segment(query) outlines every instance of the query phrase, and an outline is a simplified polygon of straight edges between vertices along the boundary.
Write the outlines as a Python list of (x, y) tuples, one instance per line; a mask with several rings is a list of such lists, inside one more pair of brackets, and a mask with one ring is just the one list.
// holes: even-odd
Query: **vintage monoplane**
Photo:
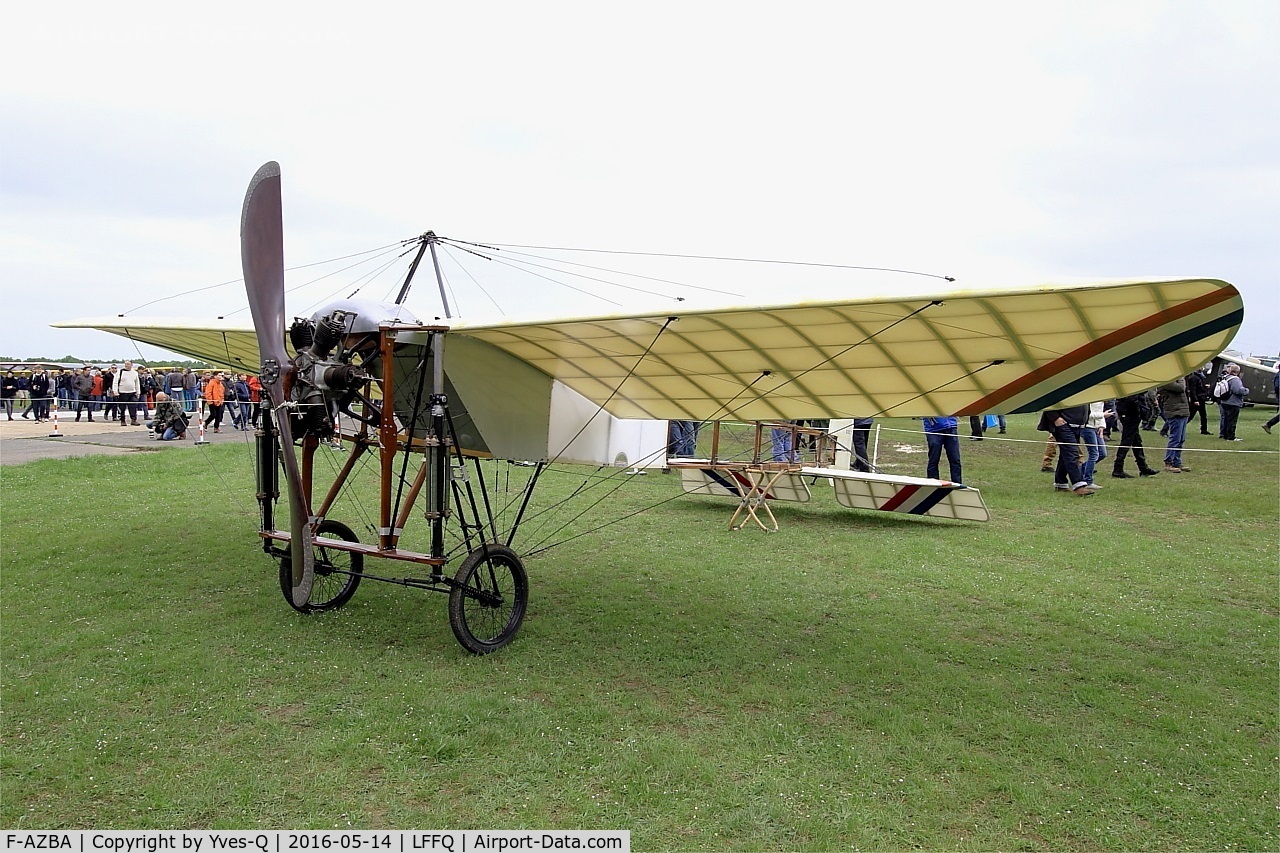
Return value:
[[(291, 606), (306, 614), (346, 604), (363, 578), (448, 593), (450, 624), (460, 644), (474, 653), (492, 652), (511, 641), (521, 626), (528, 600), (528, 577), (514, 538), (539, 474), (551, 458), (614, 462), (603, 420), (780, 422), (795, 419), (1033, 412), (1046, 407), (1126, 395), (1186, 375), (1226, 348), (1244, 316), (1241, 297), (1230, 283), (1205, 277), (962, 292), (917, 297), (839, 298), (830, 301), (531, 322), (463, 323), (421, 322), (402, 304), (406, 288), (394, 304), (350, 300), (331, 304), (286, 328), (280, 171), (273, 161), (256, 172), (244, 200), (241, 228), (242, 261), (252, 323), (95, 317), (56, 325), (100, 329), (260, 376), (267, 403), (256, 443), (262, 544), (279, 566), (280, 587)], [(350, 525), (335, 516), (337, 500), (365, 454), (376, 454), (378, 509), (373, 541), (360, 541)], [(479, 461), (486, 459), (527, 460), (531, 474), (515, 500), (514, 520), (500, 528)], [(317, 448), (341, 440), (347, 455), (331, 483), (319, 483)], [(364, 573), (366, 557), (422, 567), (425, 577), (382, 577)], [(416, 507), (431, 529), (420, 548), (406, 547), (405, 531)], [(275, 514), (283, 471), (288, 525), (279, 526)], [(436, 261), (434, 234), (423, 235), (414, 268), (428, 250)], [(580, 412), (580, 423), (566, 426), (564, 412)], [(457, 556), (462, 562), (450, 575), (445, 567)]]

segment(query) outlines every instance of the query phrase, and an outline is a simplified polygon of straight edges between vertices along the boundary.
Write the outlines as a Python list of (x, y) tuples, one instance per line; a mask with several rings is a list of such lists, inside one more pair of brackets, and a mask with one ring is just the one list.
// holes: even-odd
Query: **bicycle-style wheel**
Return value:
[(528, 584), (526, 571), (520, 559), (511, 549), (501, 545), (489, 544), (472, 551), (464, 561), (456, 574), (449, 601), (450, 624), (456, 638), (463, 647), (476, 654), (486, 654), (500, 649), (512, 640), (520, 628), (528, 604)]
[(337, 521), (326, 519), (319, 524), (314, 545), (314, 583), (308, 600), (302, 607), (295, 604), (292, 597), (292, 561), (288, 553), (281, 558), (279, 577), (282, 594), (292, 607), (302, 613), (311, 613), (337, 609), (349, 601), (359, 586), (363, 569), (363, 554), (326, 547), (322, 537), (326, 535), (350, 542), (357, 542), (358, 538), (350, 528)]

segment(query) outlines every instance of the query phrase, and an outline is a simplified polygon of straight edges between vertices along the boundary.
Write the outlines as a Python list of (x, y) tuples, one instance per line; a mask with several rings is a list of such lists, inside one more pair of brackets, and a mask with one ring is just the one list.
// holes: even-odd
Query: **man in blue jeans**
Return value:
[(1162, 398), (1168, 438), (1164, 462), (1164, 471), (1170, 473), (1183, 473), (1192, 470), (1182, 463), (1182, 450), (1185, 439), (1185, 431), (1191, 412), (1185, 379), (1179, 379), (1160, 387), (1159, 391)]
[(1052, 433), (1059, 450), (1055, 479), (1055, 489), (1069, 492), (1074, 495), (1083, 497), (1095, 494), (1096, 490), (1083, 476), (1079, 462), (1079, 449), (1082, 431), (1089, 425), (1089, 405), (1074, 406), (1043, 411), (1038, 429)]
[(961, 468), (960, 449), (958, 438), (958, 419), (952, 415), (945, 417), (925, 417), (923, 421), (928, 450), (926, 477), (939, 480), (939, 465), (942, 452), (945, 448), (950, 470), (950, 481), (957, 484), (963, 484)]
[[(699, 421), (677, 420), (671, 420), (669, 424), (668, 456), (679, 458), (692, 458), (696, 456), (697, 441), (700, 425)], [(248, 412), (247, 407), (241, 412)]]

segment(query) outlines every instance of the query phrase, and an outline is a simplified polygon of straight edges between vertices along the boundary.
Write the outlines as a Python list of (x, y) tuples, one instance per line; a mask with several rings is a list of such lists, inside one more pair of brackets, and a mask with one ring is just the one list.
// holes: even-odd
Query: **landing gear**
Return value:
[[(348, 602), (358, 587), (363, 573), (363, 554), (325, 547), (323, 539), (317, 538), (314, 543), (314, 582), (308, 602), (301, 606), (296, 605), (292, 598), (292, 560), (288, 553), (281, 558), (279, 576), (280, 586), (286, 600), (299, 612), (310, 613), (336, 609)], [(357, 542), (358, 538), (348, 526), (336, 521), (325, 518), (317, 527), (317, 537), (327, 536), (350, 542)]]
[[(500, 649), (512, 640), (520, 628), (528, 604), (528, 582), (525, 568), (515, 552), (503, 545), (489, 544), (476, 549), (464, 560), (456, 574), (449, 601), (449, 614), (451, 627), (459, 643), (474, 654), (486, 654)], [(317, 565), (317, 584), (319, 584), (319, 569)]]

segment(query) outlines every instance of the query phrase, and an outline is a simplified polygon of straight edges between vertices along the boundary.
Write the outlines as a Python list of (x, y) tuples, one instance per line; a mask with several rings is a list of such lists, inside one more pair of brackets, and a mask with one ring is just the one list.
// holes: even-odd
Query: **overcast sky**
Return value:
[[(426, 231), (477, 242), (777, 259), (914, 270), (955, 277), (964, 288), (1154, 276), (1223, 278), (1243, 292), (1247, 318), (1235, 346), (1247, 352), (1276, 354), (1280, 340), (1280, 2), (1259, 2), (773, 3), (453, 3), (271, 4), (23, 3), (6, 10), (0, 54), (0, 354), (102, 358), (160, 354), (104, 333), (49, 329), (49, 322), (99, 314), (220, 316), (242, 307), (238, 221), (245, 187), (261, 162), (282, 164), (287, 266), (309, 264), (390, 245)], [(568, 289), (561, 273), (503, 285), (500, 266), (450, 250), (443, 264), (462, 316), (604, 313), (661, 302), (679, 288), (662, 283), (658, 297), (606, 289), (610, 303)], [(937, 278), (831, 271), (815, 284), (791, 266), (724, 265), (691, 271), (640, 270), (734, 294), (681, 292), (733, 303), (947, 289)], [(289, 272), (292, 312), (360, 280), (377, 299), (393, 291), (406, 261), (366, 281), (385, 259), (310, 284), (324, 267)], [(422, 279), (411, 300), (421, 317), (440, 314), (433, 282)], [(638, 258), (580, 254), (577, 262), (617, 268)]]

